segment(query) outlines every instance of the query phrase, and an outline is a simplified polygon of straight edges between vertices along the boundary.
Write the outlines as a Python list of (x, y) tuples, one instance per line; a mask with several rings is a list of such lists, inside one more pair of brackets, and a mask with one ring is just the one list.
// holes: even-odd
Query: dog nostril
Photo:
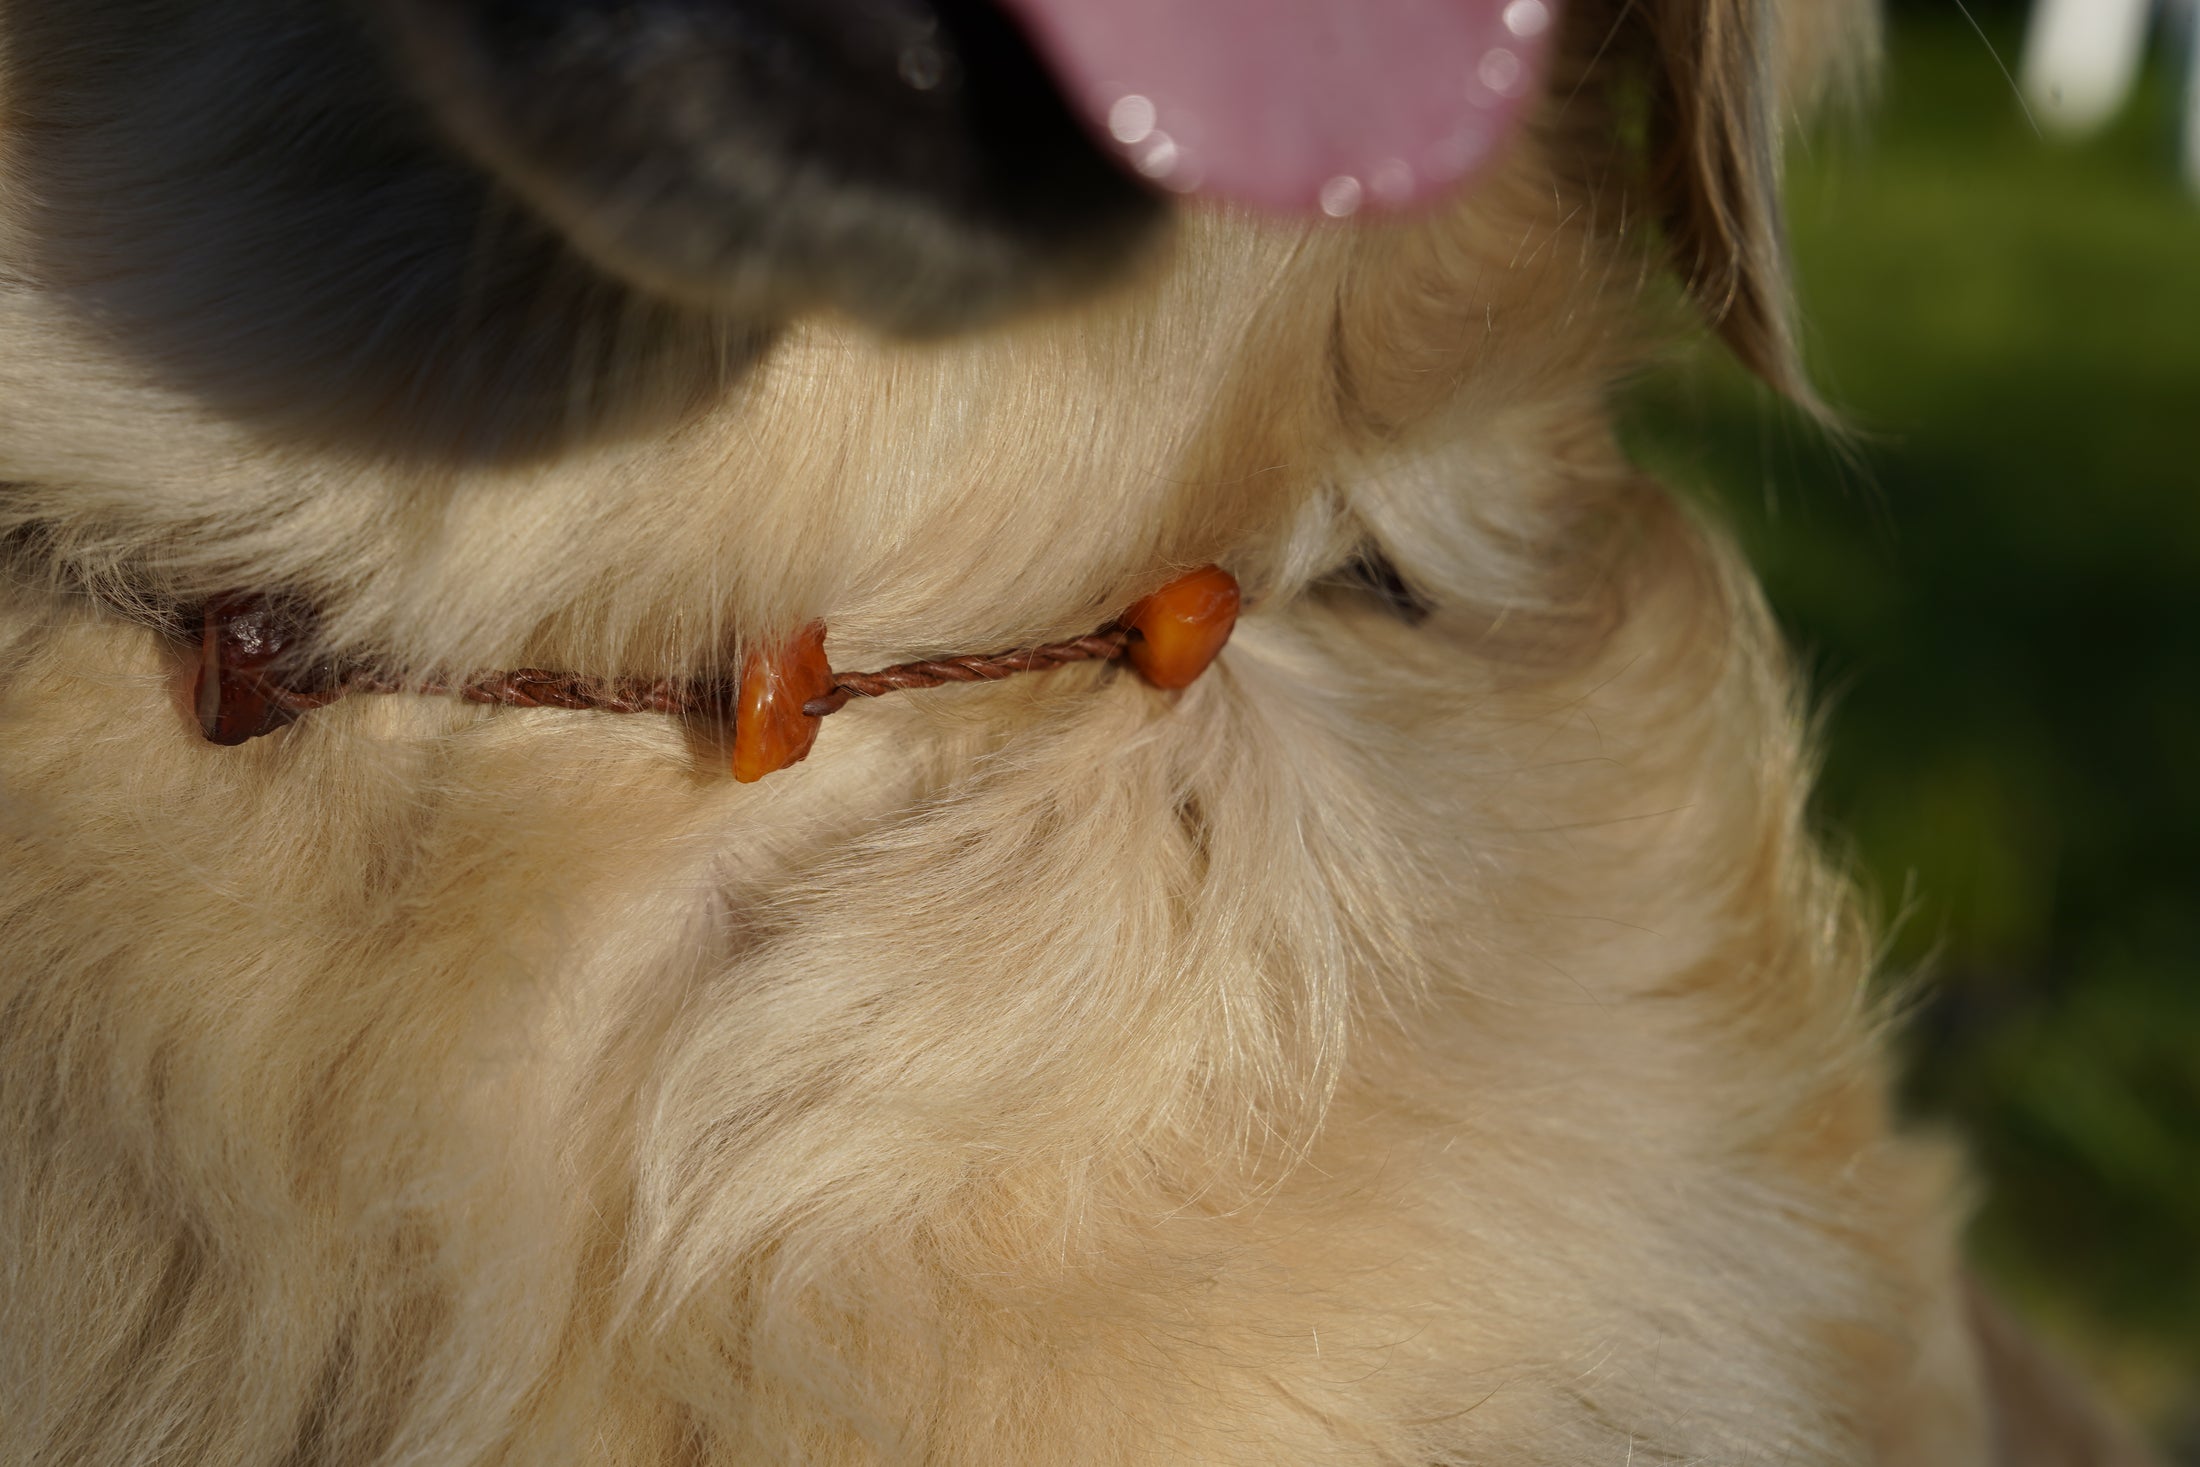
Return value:
[(897, 69), (902, 80), (917, 91), (930, 91), (954, 85), (955, 76), (949, 59), (931, 40), (917, 40), (905, 45), (900, 54)]

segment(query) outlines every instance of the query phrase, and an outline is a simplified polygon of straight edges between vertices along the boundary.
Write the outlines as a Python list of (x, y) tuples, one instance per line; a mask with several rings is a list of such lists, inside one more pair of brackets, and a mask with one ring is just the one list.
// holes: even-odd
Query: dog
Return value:
[[(1803, 817), (1811, 765), (1795, 690), (1761, 600), (1727, 540), (1621, 454), (1609, 401), (1696, 313), (1771, 385), (1803, 404), (1776, 207), (1782, 126), (1867, 62), (1872, 18), (1847, 0), (1574, 0), (1564, 7), (1214, 6), (1210, 18), (1032, 0), (5, 0), (0, 5), (0, 649), (0, 1462), (49, 1464), (1160, 1462), (1986, 1464), (2046, 1450), (2028, 1352), (1968, 1292), (1955, 1254), (1964, 1185), (1952, 1148), (1891, 1119), (1871, 928)], [(1243, 615), (1210, 668), (1168, 692), (1101, 658), (809, 713), (810, 757), (750, 784), (728, 777), (725, 717), (499, 705), (483, 673), (741, 688), (805, 627), (840, 670), (1085, 640), (1187, 570), (1211, 564), (1242, 589)], [(1349, 94), (1428, 53), (1446, 22), (1515, 32), (1450, 153), (1317, 181), (1264, 153), (1280, 130), (1185, 107), (1103, 112), (1112, 67), (1161, 35), (1190, 80), (1341, 118), (1417, 101)], [(245, 687), (275, 711), (236, 747), (201, 737), (228, 607), (285, 608)]]

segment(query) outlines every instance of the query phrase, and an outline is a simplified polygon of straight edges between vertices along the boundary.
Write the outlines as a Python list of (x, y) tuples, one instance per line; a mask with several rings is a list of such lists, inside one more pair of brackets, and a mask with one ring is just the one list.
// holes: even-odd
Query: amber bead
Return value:
[(288, 607), (267, 598), (232, 596), (210, 602), (204, 613), (197, 673), (193, 692), (195, 713), (204, 738), (219, 745), (235, 745), (280, 729), (296, 719), (298, 711), (277, 698), (271, 670), (286, 653), (294, 651), (307, 629), (304, 618)]
[(822, 623), (812, 623), (779, 648), (751, 653), (745, 661), (737, 695), (732, 770), (735, 780), (748, 784), (803, 760), (810, 752), (823, 720), (805, 713), (803, 705), (832, 691), (833, 679), (824, 648), (826, 629)]
[(1240, 609), (1240, 589), (1233, 575), (1212, 564), (1178, 578), (1134, 605), (1124, 617), (1124, 625), (1134, 633), (1125, 652), (1139, 673), (1152, 685), (1169, 690), (1185, 688), (1202, 675), (1230, 638)]

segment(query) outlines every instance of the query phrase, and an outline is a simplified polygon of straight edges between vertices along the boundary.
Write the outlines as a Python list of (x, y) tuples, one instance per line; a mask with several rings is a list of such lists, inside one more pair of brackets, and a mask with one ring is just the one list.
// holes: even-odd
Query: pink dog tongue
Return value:
[(1400, 207), (1428, 198), (1474, 172), (1497, 151), (1535, 93), (1560, 0), (1006, 0), (1088, 124), (1142, 173), (1171, 189), (1210, 194), (1269, 209), (1347, 215), (1364, 206)]

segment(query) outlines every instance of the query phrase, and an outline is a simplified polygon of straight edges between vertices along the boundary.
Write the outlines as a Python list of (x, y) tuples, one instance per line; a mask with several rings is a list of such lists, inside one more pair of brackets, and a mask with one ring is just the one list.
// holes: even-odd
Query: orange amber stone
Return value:
[(804, 704), (831, 691), (834, 679), (824, 649), (826, 630), (822, 623), (811, 623), (785, 645), (770, 651), (752, 652), (745, 661), (737, 695), (732, 772), (737, 782), (750, 783), (801, 761), (810, 753), (822, 720), (803, 713)]
[(1134, 605), (1124, 617), (1124, 624), (1134, 633), (1125, 652), (1145, 680), (1162, 689), (1181, 689), (1198, 680), (1229, 640), (1240, 609), (1240, 589), (1233, 575), (1212, 564), (1174, 580)]

